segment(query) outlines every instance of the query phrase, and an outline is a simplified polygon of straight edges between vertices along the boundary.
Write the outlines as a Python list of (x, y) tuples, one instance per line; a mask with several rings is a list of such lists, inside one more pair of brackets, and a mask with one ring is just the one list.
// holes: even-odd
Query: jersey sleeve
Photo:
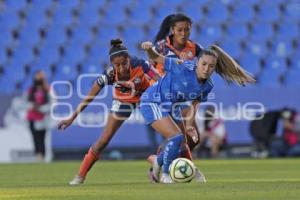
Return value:
[(103, 74), (99, 75), (99, 76), (96, 81), (97, 84), (102, 88), (107, 85), (112, 85), (114, 82), (114, 72), (113, 67), (110, 67), (104, 71)]

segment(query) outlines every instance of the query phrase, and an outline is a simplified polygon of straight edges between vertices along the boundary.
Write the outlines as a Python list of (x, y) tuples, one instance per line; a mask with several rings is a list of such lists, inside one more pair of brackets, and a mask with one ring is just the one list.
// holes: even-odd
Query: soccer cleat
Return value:
[(206, 179), (203, 173), (197, 168), (196, 167), (195, 174), (195, 178), (194, 178), (196, 182), (201, 183), (206, 183)]
[(167, 174), (163, 173), (160, 179), (160, 183), (169, 184), (170, 184), (174, 183), (169, 174)]
[(149, 180), (154, 183), (158, 183), (159, 181), (159, 176), (161, 168), (158, 164), (157, 161), (157, 156), (155, 155), (150, 155), (147, 159), (147, 161), (153, 166), (149, 169), (148, 176)]
[(84, 183), (85, 178), (83, 177), (78, 176), (80, 175), (76, 175), (69, 183), (69, 185), (79, 185)]

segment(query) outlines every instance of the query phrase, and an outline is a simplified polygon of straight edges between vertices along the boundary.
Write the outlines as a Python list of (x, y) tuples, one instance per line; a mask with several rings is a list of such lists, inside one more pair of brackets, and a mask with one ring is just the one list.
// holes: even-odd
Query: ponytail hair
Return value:
[(128, 57), (129, 55), (127, 47), (126, 47), (123, 45), (123, 41), (120, 39), (114, 39), (110, 41), (111, 47), (109, 51), (110, 60), (111, 60), (115, 57), (119, 56), (123, 56)]
[(215, 71), (224, 79), (229, 83), (235, 82), (235, 83), (244, 87), (246, 83), (250, 83), (252, 84), (256, 82), (256, 81), (251, 74), (242, 68), (231, 56), (226, 53), (223, 49), (216, 45), (213, 45), (209, 48), (217, 54), (217, 60), (216, 69)]
[(161, 23), (160, 28), (158, 32), (155, 37), (154, 41), (155, 43), (163, 39), (169, 35), (170, 31), (171, 28), (174, 27), (177, 22), (185, 21), (191, 24), (192, 24), (192, 20), (187, 16), (183, 14), (179, 13), (177, 14), (171, 14), (164, 18), (163, 22)]

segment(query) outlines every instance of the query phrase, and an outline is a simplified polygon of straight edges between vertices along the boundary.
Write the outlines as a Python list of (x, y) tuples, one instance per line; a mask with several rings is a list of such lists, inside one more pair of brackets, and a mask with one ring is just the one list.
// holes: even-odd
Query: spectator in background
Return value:
[(283, 122), (283, 132), (281, 138), (272, 141), (270, 149), (271, 156), (274, 157), (286, 156), (291, 157), (300, 156), (300, 139), (299, 135), (300, 135), (299, 125), (300, 121), (299, 120), (299, 116), (295, 110), (291, 109), (283, 109), (281, 115)]
[(204, 130), (201, 132), (200, 137), (200, 150), (203, 149), (208, 148), (211, 157), (219, 157), (220, 151), (220, 150), (226, 143), (226, 131), (224, 121), (217, 116), (215, 110), (216, 109), (212, 106), (208, 106), (205, 110)]
[(26, 97), (29, 104), (28, 106), (29, 108), (27, 112), (27, 119), (29, 123), (29, 127), (32, 134), (35, 154), (38, 161), (43, 161), (45, 156), (45, 139), (48, 126), (49, 122), (50, 105), (51, 101), (50, 89), (44, 73), (43, 71), (37, 71), (34, 75), (32, 86), (29, 89)]

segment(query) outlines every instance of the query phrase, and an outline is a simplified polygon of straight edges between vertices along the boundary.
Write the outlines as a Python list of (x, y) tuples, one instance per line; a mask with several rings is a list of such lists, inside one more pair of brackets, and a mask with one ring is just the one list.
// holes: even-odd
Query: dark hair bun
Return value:
[(123, 42), (121, 39), (113, 39), (112, 41), (111, 39), (110, 45), (111, 43), (111, 47), (121, 47), (121, 46)]

